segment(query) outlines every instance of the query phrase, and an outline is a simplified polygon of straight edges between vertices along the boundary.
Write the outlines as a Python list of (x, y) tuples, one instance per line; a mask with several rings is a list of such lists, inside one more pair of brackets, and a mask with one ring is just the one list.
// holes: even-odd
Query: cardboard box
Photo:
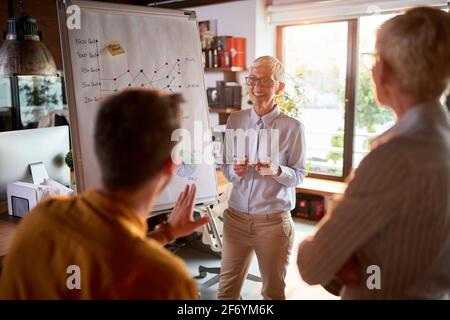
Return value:
[(325, 212), (325, 199), (321, 196), (297, 193), (296, 198), (296, 207), (291, 211), (292, 216), (299, 217), (311, 220), (318, 221), (324, 216)]
[(228, 37), (230, 38), (226, 38), (227, 44), (226, 48), (230, 52), (231, 58), (231, 66), (234, 67), (239, 67), (245, 69), (246, 67), (246, 38), (242, 37)]
[(31, 209), (35, 207), (42, 198), (44, 194), (45, 186), (32, 184), (33, 183), (19, 182), (12, 183), (7, 183), (7, 195), (8, 211), (9, 215), (13, 215), (18, 217), (22, 217), (28, 213)]

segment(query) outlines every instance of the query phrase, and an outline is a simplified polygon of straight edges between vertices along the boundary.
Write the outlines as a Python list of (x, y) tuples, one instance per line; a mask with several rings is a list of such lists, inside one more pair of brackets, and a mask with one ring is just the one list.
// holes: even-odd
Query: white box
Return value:
[(18, 217), (22, 217), (38, 204), (38, 202), (42, 199), (45, 188), (44, 186), (23, 182), (16, 182), (12, 183), (7, 183), (7, 195), (8, 209), (9, 215), (13, 215)]

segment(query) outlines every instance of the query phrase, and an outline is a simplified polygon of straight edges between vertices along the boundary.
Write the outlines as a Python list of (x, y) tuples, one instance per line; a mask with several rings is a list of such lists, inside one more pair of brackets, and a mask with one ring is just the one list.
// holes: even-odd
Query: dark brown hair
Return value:
[(96, 119), (95, 134), (95, 149), (101, 170), (103, 183), (108, 190), (121, 190), (134, 191), (152, 179), (162, 168), (165, 162), (170, 159), (172, 150), (177, 142), (171, 140), (172, 132), (180, 127), (180, 115), (179, 104), (181, 100), (181, 96), (177, 94), (166, 94), (155, 90), (129, 89), (111, 97), (102, 103)]

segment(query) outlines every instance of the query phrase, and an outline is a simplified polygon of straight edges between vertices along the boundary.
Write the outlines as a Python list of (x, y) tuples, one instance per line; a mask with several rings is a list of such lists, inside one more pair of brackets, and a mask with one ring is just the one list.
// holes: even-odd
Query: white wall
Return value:
[(266, 1), (256, 1), (256, 23), (255, 46), (255, 58), (264, 55), (270, 55), (275, 56), (276, 52), (276, 27), (270, 24), (269, 23), (269, 16), (268, 12), (266, 8)]
[[(275, 34), (274, 27), (268, 24), (266, 9), (265, 0), (247, 0), (245, 1), (237, 1), (226, 3), (190, 8), (196, 11), (198, 21), (207, 20), (218, 20), (217, 25), (217, 29), (218, 35), (227, 35), (239, 37), (245, 37), (247, 42), (246, 63), (248, 67), (255, 58), (259, 56), (268, 54), (273, 55), (275, 51)], [(215, 81), (224, 79), (222, 73), (207, 73), (205, 77), (207, 87), (215, 87)], [(244, 73), (240, 74), (241, 83), (246, 74)]]
[[(263, 55), (275, 55), (275, 27), (268, 24), (268, 15), (266, 9), (266, 0), (247, 0), (190, 8), (196, 11), (198, 21), (207, 20), (217, 20), (217, 34), (223, 36), (227, 35), (246, 38), (246, 64), (248, 68), (256, 57)], [(215, 87), (218, 80), (223, 80), (223, 73), (217, 72), (212, 73), (208, 72), (205, 76), (205, 81), (206, 87)], [(213, 127), (219, 123), (219, 116), (215, 113), (210, 113), (210, 123)], [(239, 81), (242, 86), (245, 82), (245, 77), (249, 72), (241, 72), (239, 75)], [(248, 107), (247, 103), (248, 97), (243, 94), (242, 105), (244, 109)], [(243, 93), (245, 93), (247, 87), (243, 86)]]

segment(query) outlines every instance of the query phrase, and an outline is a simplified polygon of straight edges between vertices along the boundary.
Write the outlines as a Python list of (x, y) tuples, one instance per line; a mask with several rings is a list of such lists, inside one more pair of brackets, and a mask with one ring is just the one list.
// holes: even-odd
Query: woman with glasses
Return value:
[(416, 8), (385, 22), (377, 32), (375, 63), (372, 72), (379, 103), (392, 109), (397, 117), (397, 123), (373, 142), (371, 151), (360, 164), (341, 199), (322, 221), (315, 235), (301, 242), (298, 252), (298, 267), (303, 280), (310, 284), (326, 284), (334, 280), (343, 285), (340, 296), (347, 299), (450, 299), (450, 122), (448, 113), (439, 101), (449, 86), (450, 74), (450, 16), (447, 12), (430, 8)]
[(234, 185), (229, 201), (229, 207), (224, 214), (223, 247), (218, 299), (239, 299), (242, 286), (254, 253), (256, 253), (262, 280), (262, 296), (266, 299), (285, 299), (285, 275), (294, 237), (294, 229), (290, 211), (295, 207), (295, 187), (302, 182), (305, 175), (305, 155), (304, 132), (302, 124), (297, 120), (289, 117), (280, 111), (274, 101), (276, 95), (284, 89), (284, 68), (278, 60), (270, 56), (264, 56), (255, 60), (250, 69), (250, 74), (246, 79), (252, 108), (231, 114), (228, 120), (225, 145), (225, 159), (222, 170), (226, 178)]

